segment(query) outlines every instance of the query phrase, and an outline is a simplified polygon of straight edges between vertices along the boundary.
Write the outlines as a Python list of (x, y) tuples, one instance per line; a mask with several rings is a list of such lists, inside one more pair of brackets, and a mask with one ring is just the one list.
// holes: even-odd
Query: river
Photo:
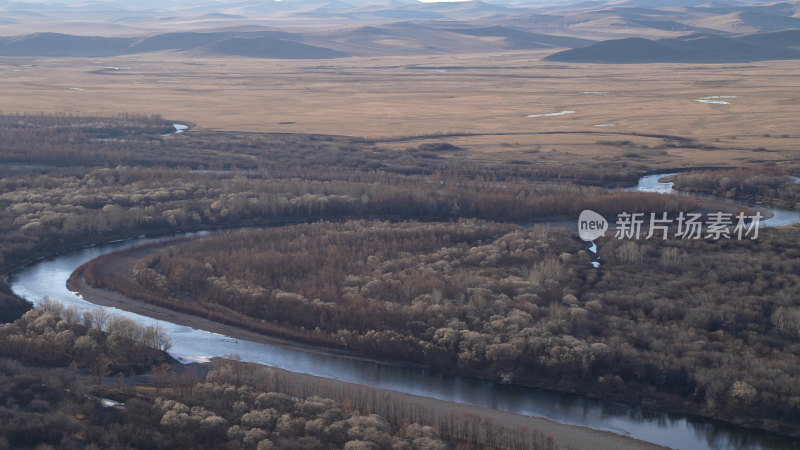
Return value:
[[(544, 417), (562, 423), (606, 430), (674, 448), (693, 449), (750, 448), (760, 449), (797, 448), (798, 443), (770, 433), (751, 430), (706, 418), (620, 404), (545, 390), (502, 385), (488, 381), (444, 375), (424, 369), (410, 368), (335, 355), (330, 355), (235, 339), (134, 314), (114, 308), (106, 308), (109, 312), (127, 317), (146, 325), (157, 324), (165, 328), (173, 342), (171, 353), (179, 359), (198, 360), (237, 353), (243, 360), (303, 373), (439, 399), (485, 407), (532, 416)], [(92, 247), (59, 256), (30, 265), (9, 277), (12, 290), (18, 295), (35, 303), (48, 298), (85, 311), (96, 307), (67, 289), (66, 282), (72, 272), (83, 263), (107, 253), (159, 239), (143, 238)], [(667, 173), (642, 178), (636, 189), (644, 191), (656, 189), (668, 192), (672, 187), (657, 181)], [(800, 214), (790, 211), (772, 210), (781, 214), (787, 223), (800, 223)]]
[[(693, 194), (673, 190), (673, 182), (659, 182), (660, 179), (677, 175), (677, 173), (663, 173), (661, 174), (648, 175), (640, 178), (637, 185), (632, 190), (643, 192), (653, 192), (670, 194), (673, 193), (684, 195), (689, 195), (704, 198), (720, 198), (709, 195)], [(773, 217), (760, 223), (760, 227), (773, 227), (790, 225), (800, 223), (800, 212), (796, 211), (750, 204), (740, 201), (724, 199), (727, 202), (750, 206), (756, 206), (768, 210), (772, 213)], [(796, 181), (794, 177), (792, 179)]]

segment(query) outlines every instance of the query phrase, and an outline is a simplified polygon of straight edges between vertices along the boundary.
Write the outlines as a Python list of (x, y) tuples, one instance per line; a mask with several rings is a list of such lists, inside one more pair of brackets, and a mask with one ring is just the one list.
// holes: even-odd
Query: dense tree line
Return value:
[(588, 320), (625, 338), (625, 345), (618, 348), (619, 366), (603, 379), (613, 387), (617, 375), (627, 389), (644, 384), (663, 384), (672, 404), (694, 403), (699, 410), (732, 421), (761, 426), (773, 420), (781, 424), (774, 427), (797, 435), (800, 416), (800, 308), (796, 300), (800, 294), (800, 278), (796, 266), (800, 251), (800, 228), (762, 230), (758, 240), (679, 240), (634, 242), (609, 239), (599, 245), (603, 268), (577, 296), (580, 305), (588, 311)]
[[(408, 175), (408, 169), (373, 169), (345, 164), (325, 156), (340, 153), (364, 162), (385, 152), (365, 142), (365, 149), (351, 152), (347, 138), (298, 135), (265, 135), (254, 133), (215, 134), (207, 144), (192, 139), (207, 139), (200, 131), (163, 138), (157, 134), (171, 124), (159, 117), (123, 115), (108, 117), (49, 115), (0, 115), (0, 133), (7, 133), (0, 144), (0, 220), (0, 271), (6, 272), (26, 262), (58, 252), (111, 239), (211, 227), (232, 227), (250, 224), (316, 220), (321, 218), (374, 216), (387, 218), (450, 219), (469, 217), (508, 221), (530, 221), (542, 216), (572, 214), (585, 208), (613, 214), (621, 209), (671, 211), (693, 209), (690, 200), (654, 195), (617, 192), (560, 182), (530, 181), (534, 179), (625, 179), (636, 175), (592, 168), (535, 167), (526, 169), (468, 161), (460, 157), (448, 157), (445, 164), (425, 170), (426, 175)], [(198, 171), (176, 166), (205, 167), (212, 169)], [(106, 153), (95, 148), (121, 146)], [(140, 162), (142, 166), (116, 165), (121, 162), (129, 164)], [(235, 165), (248, 170), (228, 170)]]
[(283, 133), (250, 133), (226, 131), (195, 130), (177, 135), (168, 135), (175, 130), (171, 122), (157, 116), (120, 115), (109, 117), (58, 115), (0, 115), (0, 163), (18, 163), (61, 167), (82, 166), (92, 167), (126, 165), (183, 167), (214, 172), (232, 170), (284, 178), (299, 177), (318, 180), (337, 180), (366, 174), (431, 175), (442, 173), (459, 178), (512, 181), (527, 180), (567, 180), (572, 182), (614, 184), (634, 181), (637, 175), (636, 169), (623, 164), (598, 165), (594, 161), (566, 166), (534, 163), (541, 158), (532, 157), (532, 161), (505, 160), (501, 156), (486, 162), (485, 155), (465, 153), (459, 148), (443, 142), (416, 145), (410, 140), (408, 148), (388, 148), (377, 142), (356, 137)]
[(32, 305), (24, 300), (14, 295), (6, 284), (0, 284), (0, 323), (12, 322), (21, 316), (30, 309)]
[[(606, 239), (600, 243), (601, 269), (593, 269), (581, 243), (565, 229), (524, 228), (463, 220), (457, 223), (397, 223), (369, 222), (323, 223), (222, 233), (171, 247), (145, 257), (132, 270), (140, 291), (167, 307), (193, 306), (196, 314), (241, 318), (240, 325), (248, 326), (246, 318), (300, 331), (299, 339), (344, 346), (378, 357), (418, 362), (436, 368), (513, 383), (531, 384), (634, 402), (645, 400), (747, 424), (796, 433), (800, 418), (800, 346), (800, 309), (793, 300), (800, 291), (800, 279), (792, 268), (800, 252), (798, 228), (764, 231), (757, 241), (638, 241)], [(115, 277), (99, 277), (106, 286), (115, 287)]]
[(357, 217), (368, 216), (402, 218), (449, 219), (472, 217), (510, 221), (525, 221), (544, 216), (575, 214), (585, 207), (611, 214), (625, 209), (640, 211), (672, 211), (692, 209), (693, 201), (677, 197), (607, 190), (561, 183), (493, 183), (454, 179), (389, 176), (371, 181), (318, 181), (196, 172), (167, 168), (118, 167), (93, 169), (81, 175), (29, 174), (4, 177), (0, 181), (0, 206), (4, 212), (0, 218), (0, 265), (66, 246), (124, 236), (135, 236), (144, 232), (158, 233), (209, 227), (239, 226), (249, 223), (265, 223), (312, 220), (328, 217)]
[(56, 302), (47, 300), (41, 303), (34, 309), (29, 310), (18, 320), (0, 326), (0, 356), (32, 363), (58, 366), (74, 364), (76, 368), (94, 369), (104, 364), (117, 372), (124, 370), (141, 370), (169, 359), (163, 352), (171, 346), (170, 339), (160, 326), (141, 326), (127, 318), (109, 315), (102, 307), (82, 312), (74, 308), (65, 308)]
[[(462, 413), (378, 389), (305, 377), (242, 362), (234, 354), (231, 359), (214, 358), (205, 379), (197, 379), (197, 372), (163, 363), (167, 355), (151, 346), (148, 362), (152, 364), (150, 382), (144, 386), (129, 384), (130, 379), (121, 372), (112, 380), (106, 376), (131, 364), (109, 349), (121, 329), (98, 309), (82, 314), (46, 301), (17, 321), (0, 327), (1, 350), (8, 356), (7, 345), (27, 341), (27, 364), (0, 357), (0, 448), (47, 448), (260, 449), (364, 449), (441, 450), (479, 447), (554, 450), (559, 447), (541, 432), (524, 428), (506, 427), (482, 416)], [(99, 364), (83, 368), (77, 361), (67, 366), (59, 355), (70, 352), (65, 342), (75, 338), (73, 329), (79, 335), (75, 341), (92, 340), (94, 353), (106, 349), (111, 357), (101, 356)], [(100, 397), (117, 399), (117, 406), (104, 405)], [(127, 332), (136, 332), (134, 324)]]
[(102, 162), (117, 164), (123, 161), (135, 159), (135, 143), (147, 147), (160, 140), (160, 136), (175, 130), (172, 123), (166, 121), (159, 116), (147, 116), (123, 114), (107, 117), (33, 114), (9, 115), (0, 115), (0, 161), (18, 163), (39, 163), (63, 165), (75, 165), (79, 164), (94, 165)]
[[(543, 216), (574, 214), (585, 207), (611, 215), (623, 209), (642, 211), (688, 210), (694, 207), (690, 200), (656, 195), (631, 193), (560, 183), (501, 182), (484, 177), (473, 179), (443, 173), (427, 176), (410, 176), (382, 173), (347, 174), (326, 169), (325, 173), (312, 171), (311, 178), (276, 178), (267, 171), (250, 173), (205, 171), (199, 172), (182, 169), (119, 166), (112, 168), (40, 170), (36, 169), (13, 170), (0, 179), (0, 271), (6, 272), (38, 258), (106, 240), (212, 227), (235, 227), (250, 224), (270, 224), (336, 218), (371, 216), (393, 218), (453, 219), (468, 217), (527, 222)], [(8, 308), (2, 308), (10, 320), (24, 311), (24, 303), (8, 298)]]
[(798, 178), (790, 176), (785, 169), (777, 167), (751, 167), (728, 170), (721, 170), (683, 173), (676, 176), (674, 182), (675, 188), (684, 191), (711, 194), (723, 197), (769, 204), (789, 209), (800, 210), (800, 183)]

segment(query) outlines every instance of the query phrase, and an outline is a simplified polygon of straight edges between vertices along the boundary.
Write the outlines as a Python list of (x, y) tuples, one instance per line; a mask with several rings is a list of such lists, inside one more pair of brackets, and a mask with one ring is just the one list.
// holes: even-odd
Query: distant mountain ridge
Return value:
[(713, 63), (746, 62), (782, 59), (800, 59), (800, 30), (787, 30), (777, 32), (752, 34), (732, 37), (708, 34), (693, 34), (677, 38), (653, 40), (638, 38), (607, 40), (584, 47), (571, 49), (553, 54), (544, 59), (552, 61), (591, 63), (651, 63), (655, 62), (690, 63)]
[(92, 57), (114, 56), (124, 54), (134, 41), (128, 38), (110, 38), (95, 36), (78, 36), (56, 33), (36, 33), (34, 34), (17, 37), (0, 38), (0, 55), (7, 56), (59, 56)]
[(540, 34), (503, 26), (478, 27), (465, 25), (440, 27), (412, 22), (395, 22), (383, 25), (304, 32), (266, 30), (248, 31), (171, 32), (141, 37), (113, 37), (83, 36), (48, 32), (0, 38), (0, 56), (95, 57), (107, 57), (161, 51), (191, 52), (201, 54), (230, 55), (260, 58), (291, 59), (323, 59), (353, 56), (460, 53), (472, 51), (493, 51), (511, 49), (553, 49), (588, 45), (595, 41), (565, 36)]
[[(706, 2), (687, 0), (550, 0), (543, 2), (528, 0), (482, 0), (427, 3), (415, 0), (175, 0), (168, 2), (152, 0), (0, 0), (0, 37), (0, 50), (0, 55), (57, 56), (111, 56), (162, 50), (231, 54), (265, 58), (281, 57), (322, 58), (343, 56), (397, 56), (426, 54), (479, 53), (512, 50), (528, 50), (584, 47), (595, 42), (620, 38), (676, 39), (685, 34), (716, 35), (728, 38), (750, 34), (800, 29), (800, 0), (713, 0)], [(632, 40), (624, 44), (645, 53), (652, 51), (664, 55), (676, 53), (675, 58), (689, 57), (674, 43), (657, 41), (668, 47)], [(29, 35), (37, 31), (70, 35), (64, 42), (56, 42), (52, 34)], [(89, 36), (117, 37), (128, 41), (100, 41)], [(136, 38), (149, 33), (161, 33), (155, 36)]]
[(22, 36), (0, 37), (0, 55), (5, 56), (92, 57), (105, 57), (159, 51), (194, 51), (211, 54), (244, 56), (262, 58), (301, 59), (323, 59), (349, 56), (345, 53), (299, 42), (292, 33), (272, 31), (262, 32), (222, 32), (202, 33), (198, 32), (168, 33), (140, 38), (83, 36), (55, 33), (38, 33)]
[(501, 26), (489, 26), (491, 27), (449, 28), (443, 28), (443, 30), (466, 35), (484, 37), (498, 37), (505, 38), (516, 48), (537, 48), (560, 47), (578, 47), (587, 45), (594, 42), (590, 40), (564, 36), (558, 36), (533, 33)]
[(796, 59), (800, 46), (795, 34), (800, 28), (800, 0), (784, 0), (776, 3), (759, 0), (714, 0), (703, 4), (689, 0), (614, 0), (602, 1), (556, 0), (542, 3), (525, 0), (502, 0), (425, 3), (414, 0), (212, 0), (163, 2), (140, 0), (133, 9), (133, 0), (115, 0), (24, 2), (0, 0), (0, 56), (107, 57), (162, 51), (283, 59), (434, 55), (539, 50), (556, 53), (548, 58), (557, 61), (631, 63), (650, 62), (727, 62), (778, 59)]

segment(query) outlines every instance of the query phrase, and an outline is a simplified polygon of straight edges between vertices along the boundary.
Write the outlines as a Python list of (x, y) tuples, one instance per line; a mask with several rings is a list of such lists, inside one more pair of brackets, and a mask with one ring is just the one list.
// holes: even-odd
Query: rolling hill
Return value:
[(800, 29), (768, 33), (763, 33), (732, 37), (707, 34), (694, 34), (676, 38), (653, 40), (638, 38), (631, 38), (602, 41), (588, 46), (555, 53), (545, 58), (550, 61), (592, 63), (649, 63), (658, 62), (703, 63), (749, 62), (754, 61), (784, 59), (800, 59)]
[(503, 26), (492, 26), (488, 27), (448, 28), (443, 30), (472, 36), (487, 37), (496, 37), (505, 38), (513, 48), (527, 48), (578, 47), (585, 46), (593, 42), (590, 40), (564, 36), (546, 35), (545, 34), (533, 33)]
[(361, 56), (468, 53), (509, 50), (573, 48), (590, 44), (594, 41), (566, 36), (535, 33), (507, 26), (475, 26), (468, 23), (446, 22), (446, 26), (433, 22), (419, 23), (406, 21), (371, 26), (351, 27), (295, 32), (269, 30), (247, 31), (254, 28), (237, 31), (227, 30), (204, 32), (174, 32), (136, 37), (115, 37), (83, 36), (59, 33), (37, 33), (20, 36), (0, 37), (0, 56), (105, 57), (164, 51), (281, 59), (316, 59)]
[(243, 56), (259, 58), (290, 59), (322, 59), (348, 56), (346, 53), (299, 42), (296, 35), (283, 32), (266, 31), (260, 32), (168, 33), (140, 38), (83, 36), (55, 33), (38, 33), (22, 36), (0, 38), (0, 55), (5, 56), (91, 57), (105, 57), (159, 51), (191, 51), (210, 54)]
[(272, 59), (324, 59), (349, 56), (347, 54), (326, 48), (309, 45), (299, 42), (279, 39), (266, 36), (257, 36), (253, 37), (235, 37), (215, 42), (197, 49), (206, 53), (210, 53)]
[[(796, 58), (797, 48), (792, 31), (800, 29), (800, 0), (766, 3), (759, 0), (719, 0), (702, 4), (687, 0), (624, 0), (540, 3), (517, 0), (472, 1), (425, 3), (414, 0), (290, 0), (267, 2), (255, 0), (179, 0), (164, 6), (154, 0), (145, 0), (135, 9), (124, 1), (63, 2), (43, 4), (0, 0), (0, 56), (107, 57), (162, 51), (269, 58), (332, 58), (346, 56), (402, 56), (536, 50), (556, 51), (573, 48), (550, 56), (552, 60), (595, 62), (720, 62)], [(782, 36), (747, 37), (755, 33), (788, 32)]]
[(0, 55), (7, 56), (57, 56), (80, 57), (93, 57), (114, 56), (127, 53), (134, 40), (127, 38), (110, 38), (95, 36), (79, 36), (56, 33), (37, 33), (18, 37), (0, 38)]

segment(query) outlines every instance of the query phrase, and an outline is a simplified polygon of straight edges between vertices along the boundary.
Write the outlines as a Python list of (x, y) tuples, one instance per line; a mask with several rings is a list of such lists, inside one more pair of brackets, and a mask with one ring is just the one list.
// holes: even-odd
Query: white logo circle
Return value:
[(581, 239), (585, 241), (592, 241), (605, 234), (608, 229), (608, 223), (603, 216), (591, 210), (585, 210), (581, 212), (578, 221), (578, 232)]

